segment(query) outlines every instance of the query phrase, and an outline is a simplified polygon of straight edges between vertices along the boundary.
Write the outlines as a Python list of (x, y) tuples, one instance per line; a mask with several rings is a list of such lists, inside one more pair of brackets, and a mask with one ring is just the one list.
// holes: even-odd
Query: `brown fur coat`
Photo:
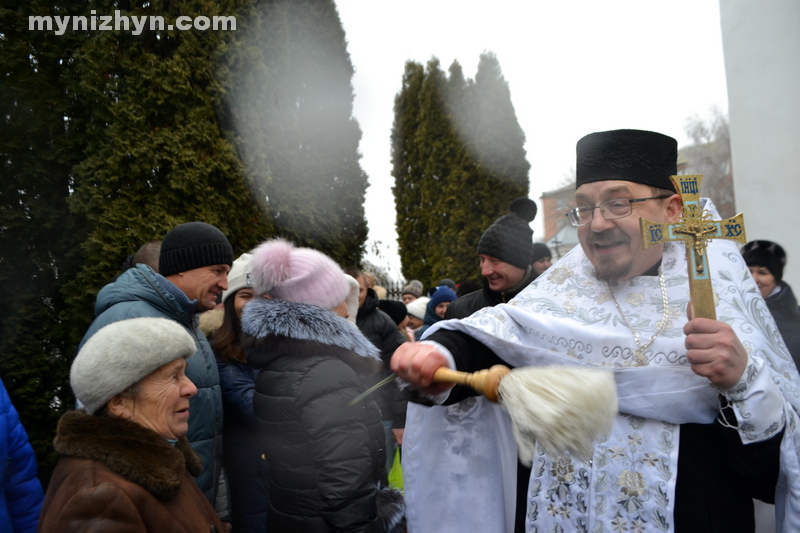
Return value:
[(190, 475), (200, 472), (201, 462), (183, 436), (174, 447), (162, 437), (135, 423), (125, 420), (94, 416), (81, 411), (71, 411), (62, 416), (54, 443), (55, 450), (62, 456), (51, 478), (39, 523), (39, 533), (84, 531), (145, 532), (221, 532), (221, 525), (216, 513)]

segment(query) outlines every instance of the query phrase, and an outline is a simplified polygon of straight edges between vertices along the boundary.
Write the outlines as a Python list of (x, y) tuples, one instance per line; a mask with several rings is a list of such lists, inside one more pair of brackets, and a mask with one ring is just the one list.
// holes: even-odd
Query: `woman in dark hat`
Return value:
[(757, 240), (747, 243), (742, 249), (742, 255), (777, 325), (782, 337), (794, 360), (796, 366), (800, 369), (800, 314), (797, 301), (790, 286), (782, 280), (783, 271), (786, 264), (786, 254), (783, 248), (776, 243), (764, 240)]

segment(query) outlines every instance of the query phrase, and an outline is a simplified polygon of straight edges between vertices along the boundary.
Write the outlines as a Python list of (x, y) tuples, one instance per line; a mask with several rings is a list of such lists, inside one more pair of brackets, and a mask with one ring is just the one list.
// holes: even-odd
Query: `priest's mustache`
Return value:
[(619, 243), (630, 243), (631, 237), (617, 228), (606, 230), (600, 232), (589, 234), (588, 245)]

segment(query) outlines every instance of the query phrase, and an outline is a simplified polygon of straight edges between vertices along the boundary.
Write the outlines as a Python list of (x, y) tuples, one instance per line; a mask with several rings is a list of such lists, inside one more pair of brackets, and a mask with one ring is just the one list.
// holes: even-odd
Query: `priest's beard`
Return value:
[[(617, 263), (617, 258), (600, 256), (600, 257), (595, 256), (594, 271), (595, 276), (598, 280), (608, 282), (615, 282), (628, 276), (632, 270), (633, 264), (632, 258), (622, 263)], [(598, 243), (630, 243), (630, 237), (623, 232), (616, 229), (612, 229), (601, 232), (591, 234), (588, 239), (588, 244), (591, 245)]]

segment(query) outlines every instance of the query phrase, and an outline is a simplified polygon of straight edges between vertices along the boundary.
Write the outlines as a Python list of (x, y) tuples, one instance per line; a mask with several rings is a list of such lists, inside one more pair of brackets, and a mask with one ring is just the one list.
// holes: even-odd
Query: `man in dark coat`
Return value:
[(202, 459), (202, 471), (196, 478), (196, 482), (212, 505), (216, 504), (222, 457), (222, 399), (216, 362), (212, 349), (197, 323), (198, 313), (214, 308), (220, 293), (228, 287), (227, 276), (233, 261), (233, 249), (224, 234), (216, 227), (200, 222), (191, 222), (176, 226), (165, 237), (162, 244), (159, 261), (160, 274), (143, 263), (124, 272), (116, 281), (105, 286), (98, 295), (95, 306), (95, 319), (84, 336), (81, 346), (105, 325), (125, 319), (140, 317), (164, 317), (178, 322), (194, 336), (197, 351), (189, 361), (186, 374), (199, 390), (190, 402), (189, 430), (186, 435), (193, 449)]
[[(367, 287), (366, 279), (363, 273), (358, 268), (350, 267), (345, 269), (345, 273), (353, 277), (359, 284), (359, 307), (356, 319), (356, 325), (365, 337), (377, 347), (384, 363), (383, 377), (390, 375), (389, 362), (394, 351), (407, 340), (390, 316), (379, 309), (379, 298), (373, 289)], [(386, 451), (387, 459), (387, 471), (391, 468), (391, 464), (397, 444), (401, 445), (405, 424), (407, 401), (397, 386), (385, 386), (378, 390), (376, 400), (380, 407), (386, 433), (387, 445)]]
[(528, 285), (536, 276), (532, 268), (533, 246), (532, 238), (533, 232), (529, 225), (534, 219), (537, 212), (536, 204), (528, 198), (519, 198), (510, 204), (510, 213), (497, 219), (482, 235), (477, 247), (484, 284), (483, 290), (473, 292), (460, 297), (451, 303), (445, 316), (446, 319), (467, 317), (479, 309), (507, 302)]

